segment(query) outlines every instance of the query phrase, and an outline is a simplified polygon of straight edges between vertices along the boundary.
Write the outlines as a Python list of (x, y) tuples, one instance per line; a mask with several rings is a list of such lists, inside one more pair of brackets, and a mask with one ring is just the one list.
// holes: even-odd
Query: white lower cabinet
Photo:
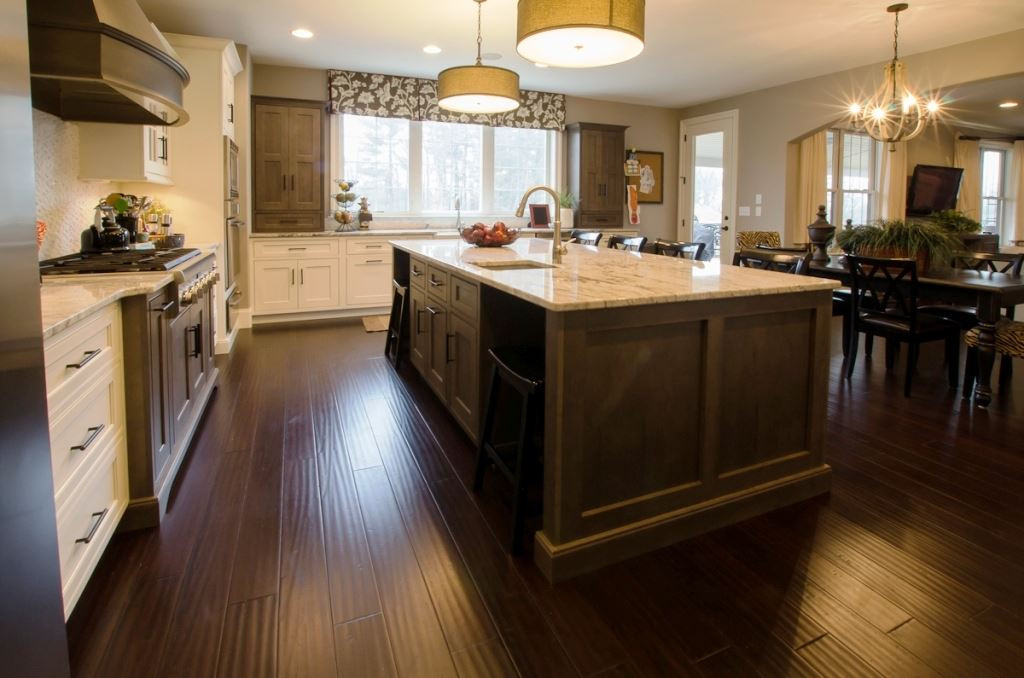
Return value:
[(392, 289), (392, 262), (390, 248), (383, 254), (347, 254), (346, 279), (346, 302), (348, 306), (385, 306), (390, 304)]
[(330, 309), (338, 306), (340, 294), (339, 285), (339, 261), (335, 259), (318, 259), (316, 260), (300, 260), (297, 265), (299, 278), (298, 297), (298, 310)]
[(254, 298), (253, 302), (254, 312), (263, 314), (292, 312), (298, 309), (298, 291), (295, 282), (297, 264), (296, 260), (256, 260), (254, 264)]

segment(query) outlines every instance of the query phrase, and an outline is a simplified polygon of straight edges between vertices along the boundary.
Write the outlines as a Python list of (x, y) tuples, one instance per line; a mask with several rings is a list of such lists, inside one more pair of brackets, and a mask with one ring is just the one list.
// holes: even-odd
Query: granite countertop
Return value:
[(76, 322), (125, 297), (153, 293), (176, 280), (171, 272), (112, 274), (44, 278), (40, 288), (43, 336), (45, 340)]
[(438, 264), (470, 279), (478, 281), (550, 310), (559, 311), (606, 308), (676, 302), (830, 290), (839, 286), (837, 281), (676, 258), (571, 244), (561, 264), (548, 268), (502, 270), (475, 266), (474, 262), (529, 260), (551, 264), (551, 241), (530, 238), (520, 240), (504, 248), (477, 248), (461, 241), (399, 240), (391, 241), (394, 247)]
[(452, 228), (440, 228), (436, 229), (414, 228), (412, 229), (374, 229), (356, 230), (340, 232), (332, 230), (326, 231), (278, 233), (252, 233), (248, 236), (252, 239), (280, 238), (340, 237), (368, 237), (389, 238), (397, 236), (412, 236), (419, 235), (430, 236), (457, 237), (458, 233)]

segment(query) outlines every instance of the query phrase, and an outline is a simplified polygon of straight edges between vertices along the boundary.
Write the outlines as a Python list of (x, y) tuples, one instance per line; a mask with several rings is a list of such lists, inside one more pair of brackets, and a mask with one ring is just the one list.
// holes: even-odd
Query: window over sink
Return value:
[[(341, 114), (333, 116), (338, 144), (332, 158), (333, 177), (359, 181), (354, 192), (368, 197), (375, 218), (425, 216), (454, 216), (458, 200), (466, 217), (508, 216), (514, 213), (523, 192), (532, 185), (554, 185), (556, 173), (556, 135), (554, 131), (400, 119)], [(547, 203), (553, 212), (554, 205), (549, 196), (538, 193), (531, 197), (530, 203)]]

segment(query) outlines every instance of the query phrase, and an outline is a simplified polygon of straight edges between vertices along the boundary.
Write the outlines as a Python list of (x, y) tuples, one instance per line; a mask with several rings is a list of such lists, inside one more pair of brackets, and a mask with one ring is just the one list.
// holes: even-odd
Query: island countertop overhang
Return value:
[[(552, 264), (550, 240), (527, 238), (502, 248), (479, 248), (460, 241), (391, 240), (392, 247), (432, 264), (556, 312), (570, 311), (812, 292), (829, 292), (840, 284), (830, 280), (662, 256), (572, 244), (559, 265)], [(478, 265), (511, 263), (540, 264), (543, 268), (492, 269)]]

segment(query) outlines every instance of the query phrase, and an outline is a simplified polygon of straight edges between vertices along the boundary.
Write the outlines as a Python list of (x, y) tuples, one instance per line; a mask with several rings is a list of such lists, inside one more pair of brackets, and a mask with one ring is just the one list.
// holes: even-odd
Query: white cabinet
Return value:
[[(131, 125), (79, 123), (79, 178), (83, 180), (126, 181), (155, 183), (168, 185), (172, 184), (171, 165), (171, 127), (159, 125)], [(161, 112), (156, 104), (150, 103), (147, 107), (156, 114), (166, 118), (166, 112)]]
[(235, 112), (234, 89), (234, 79), (237, 72), (229, 59), (226, 56), (222, 66), (222, 84), (221, 88), (222, 98), (221, 114), (222, 120), (222, 130), (223, 134), (234, 140), (235, 130)]
[(254, 280), (254, 294), (253, 307), (254, 313), (261, 314), (283, 313), (295, 311), (298, 307), (298, 290), (295, 282), (297, 263), (293, 258), (288, 260), (258, 260), (254, 262), (253, 276)]
[(359, 254), (347, 255), (346, 270), (346, 302), (348, 306), (386, 306), (390, 304), (392, 291), (392, 268), (391, 251), (384, 254)]
[(113, 303), (90, 317), (78, 322), (47, 339), (44, 345), (58, 543), (65, 617), (69, 616), (127, 507), (129, 497), (123, 389), (123, 365), (120, 309)]
[(339, 304), (339, 261), (336, 259), (299, 260), (298, 265), (299, 284), (298, 291), (298, 310), (312, 310), (336, 308)]

